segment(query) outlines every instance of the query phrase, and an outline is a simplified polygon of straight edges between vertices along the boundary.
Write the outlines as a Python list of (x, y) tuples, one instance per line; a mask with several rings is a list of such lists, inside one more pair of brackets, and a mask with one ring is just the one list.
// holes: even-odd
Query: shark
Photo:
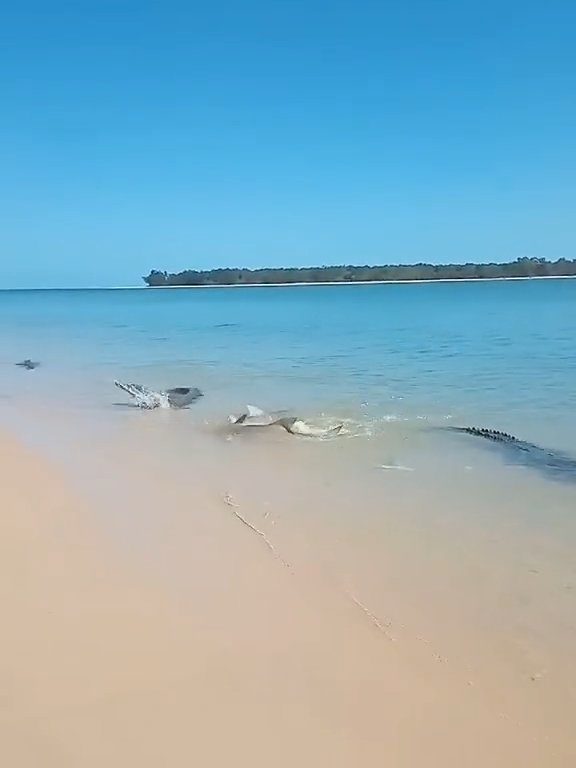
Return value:
[(284, 428), (289, 434), (311, 437), (326, 437), (339, 434), (343, 428), (343, 423), (330, 428), (324, 428), (314, 427), (298, 417), (286, 415), (286, 411), (267, 412), (256, 406), (247, 404), (245, 412), (239, 415), (229, 415), (229, 422), (235, 426), (248, 427), (263, 427), (278, 426)]
[(140, 384), (130, 383), (125, 383), (115, 380), (114, 382), (115, 386), (124, 391), (132, 397), (137, 407), (144, 409), (150, 409), (161, 408), (163, 409), (174, 408), (178, 409), (185, 408), (204, 395), (202, 391), (194, 387), (179, 387), (158, 391), (150, 389)]

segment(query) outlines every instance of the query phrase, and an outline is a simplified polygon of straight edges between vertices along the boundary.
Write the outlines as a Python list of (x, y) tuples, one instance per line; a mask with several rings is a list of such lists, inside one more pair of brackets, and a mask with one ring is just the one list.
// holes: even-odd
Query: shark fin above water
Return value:
[(246, 408), (248, 417), (257, 417), (272, 418), (270, 414), (268, 414), (260, 408), (256, 406), (247, 404)]

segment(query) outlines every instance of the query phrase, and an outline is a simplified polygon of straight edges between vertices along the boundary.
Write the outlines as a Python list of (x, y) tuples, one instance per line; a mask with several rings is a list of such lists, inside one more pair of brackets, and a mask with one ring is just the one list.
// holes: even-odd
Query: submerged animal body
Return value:
[(125, 383), (115, 380), (115, 385), (133, 398), (136, 406), (145, 409), (164, 408), (162, 409), (175, 408), (185, 408), (204, 394), (197, 388), (183, 387), (172, 388), (164, 391), (155, 391), (139, 384), (129, 383)]
[(500, 449), (506, 453), (506, 457), (510, 463), (525, 466), (539, 471), (552, 479), (576, 483), (576, 459), (560, 451), (547, 449), (504, 432), (490, 429), (473, 427), (449, 427), (449, 431), (463, 433), (482, 438), (498, 445)]
[(38, 362), (36, 362), (29, 359), (26, 359), (22, 361), (14, 364), (16, 365), (16, 366), (25, 368), (27, 370), (32, 370), (38, 367), (41, 364)]
[(315, 427), (298, 418), (289, 418), (287, 419), (281, 419), (279, 422), (288, 432), (292, 434), (310, 437), (325, 437), (334, 436), (341, 433), (344, 424), (339, 424), (329, 428)]
[(255, 406), (247, 405), (246, 412), (238, 416), (230, 416), (229, 421), (234, 425), (245, 427), (260, 427), (279, 426), (283, 428), (291, 434), (313, 437), (324, 437), (339, 434), (343, 427), (342, 423), (331, 428), (321, 428), (312, 426), (297, 417), (283, 415), (284, 411), (268, 413)]

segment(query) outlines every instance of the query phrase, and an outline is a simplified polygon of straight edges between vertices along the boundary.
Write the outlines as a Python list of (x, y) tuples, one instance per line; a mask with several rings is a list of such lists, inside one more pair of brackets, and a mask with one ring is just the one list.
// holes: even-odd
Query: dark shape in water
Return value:
[(133, 383), (125, 383), (118, 381), (114, 381), (115, 385), (133, 397), (136, 405), (141, 408), (147, 409), (162, 408), (185, 408), (203, 395), (202, 391), (194, 387), (178, 387), (160, 391), (152, 390), (142, 385)]
[(537, 470), (552, 479), (576, 483), (576, 459), (562, 452), (545, 448), (523, 440), (504, 432), (490, 429), (473, 427), (447, 427), (451, 431), (463, 433), (482, 438), (498, 445), (505, 455), (509, 463), (526, 467)]
[(229, 415), (229, 422), (235, 425), (250, 427), (261, 427), (278, 426), (282, 427), (291, 434), (312, 437), (326, 437), (340, 434), (343, 428), (343, 424), (339, 424), (333, 427), (327, 428), (320, 428), (311, 426), (301, 419), (294, 416), (284, 416), (285, 411), (268, 413), (257, 407), (252, 405), (247, 405), (247, 411), (239, 416)]
[(191, 404), (196, 400), (203, 396), (203, 394), (201, 390), (195, 387), (178, 387), (165, 390), (171, 407), (182, 408)]
[(38, 362), (36, 362), (29, 359), (26, 359), (22, 361), (15, 364), (17, 366), (22, 367), (28, 370), (32, 370), (38, 367), (41, 364)]

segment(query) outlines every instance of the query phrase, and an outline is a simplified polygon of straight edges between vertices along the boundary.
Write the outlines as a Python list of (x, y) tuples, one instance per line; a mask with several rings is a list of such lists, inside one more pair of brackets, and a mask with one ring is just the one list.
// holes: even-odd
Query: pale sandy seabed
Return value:
[[(407, 454), (393, 448), (405, 439), (391, 433), (388, 453), (359, 441), (305, 442), (272, 430), (229, 438), (201, 419), (172, 412), (139, 413), (127, 409), (116, 414), (117, 423), (89, 432), (65, 421), (57, 410), (42, 415), (44, 440), (26, 438), (26, 447), (6, 434), (0, 440), (2, 651), (0, 655), (0, 763), (11, 768), (191, 766), (333, 766), (564, 768), (576, 764), (573, 724), (576, 709), (574, 524), (569, 513), (575, 490), (533, 480), (531, 475), (494, 470), (491, 479), (430, 453), (417, 441)], [(413, 472), (376, 469), (397, 460), (414, 468)]]

